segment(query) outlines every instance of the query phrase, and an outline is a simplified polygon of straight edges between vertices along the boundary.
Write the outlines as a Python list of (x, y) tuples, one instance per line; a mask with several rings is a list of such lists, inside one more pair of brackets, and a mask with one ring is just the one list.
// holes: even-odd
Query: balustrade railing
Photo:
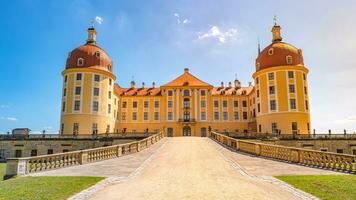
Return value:
[(158, 133), (141, 140), (128, 143), (110, 146), (106, 147), (102, 147), (77, 151), (47, 155), (31, 157), (23, 158), (11, 158), (7, 159), (7, 163), (5, 179), (9, 178), (16, 175), (22, 175), (42, 171), (65, 167), (70, 166), (81, 165), (87, 163), (108, 159), (122, 156), (123, 155), (138, 152), (150, 146), (158, 141), (164, 137), (163, 130)]
[(352, 155), (342, 154), (327, 152), (298, 148), (267, 144), (255, 142), (239, 140), (225, 135), (214, 132), (211, 133), (211, 138), (235, 150), (244, 152), (259, 156), (267, 157), (290, 162), (297, 163), (308, 166), (312, 166), (327, 169), (337, 170), (350, 173), (356, 173), (356, 156)]

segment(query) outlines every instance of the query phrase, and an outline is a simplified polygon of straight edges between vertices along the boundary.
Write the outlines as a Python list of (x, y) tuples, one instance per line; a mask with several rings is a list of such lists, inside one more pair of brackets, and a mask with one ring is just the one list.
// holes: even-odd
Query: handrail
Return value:
[(155, 134), (150, 136), (144, 139), (137, 141), (116, 145), (109, 146), (69, 152), (52, 154), (50, 155), (44, 155), (32, 157), (16, 158), (8, 158), (7, 161), (6, 173), (4, 177), (6, 179), (10, 178), (17, 175), (22, 175), (42, 171), (77, 165), (81, 165), (87, 163), (108, 159), (140, 151), (147, 148), (153, 144), (157, 142), (165, 136), (163, 130)]
[(211, 132), (211, 138), (227, 146), (236, 150), (259, 156), (273, 158), (286, 161), (300, 164), (308, 166), (314, 166), (323, 168), (328, 169), (338, 170), (349, 173), (356, 173), (356, 156), (354, 155), (343, 154), (313, 150), (291, 147), (282, 146), (278, 145), (266, 144), (257, 142), (247, 141), (237, 139), (215, 132)]

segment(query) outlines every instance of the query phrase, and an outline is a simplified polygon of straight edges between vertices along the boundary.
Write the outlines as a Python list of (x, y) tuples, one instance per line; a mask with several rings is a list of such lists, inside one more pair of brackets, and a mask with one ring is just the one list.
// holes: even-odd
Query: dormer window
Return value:
[(293, 56), (288, 55), (287, 57), (286, 55), (286, 60), (287, 64), (292, 64), (292, 60), (293, 62), (292, 57)]
[(111, 65), (108, 65), (108, 70), (111, 71)]
[(96, 50), (95, 55), (97, 58), (100, 58), (100, 53), (101, 52), (97, 51)]
[(83, 66), (84, 64), (84, 59), (82, 58), (78, 58), (77, 63), (78, 66)]
[(268, 55), (273, 55), (274, 51), (273, 47), (272, 49), (271, 47), (268, 51)]

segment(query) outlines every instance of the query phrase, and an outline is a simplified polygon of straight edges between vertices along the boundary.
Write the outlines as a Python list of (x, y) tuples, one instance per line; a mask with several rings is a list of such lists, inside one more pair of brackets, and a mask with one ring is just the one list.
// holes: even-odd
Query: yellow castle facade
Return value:
[(65, 69), (62, 73), (63, 79), (63, 85), (60, 130), (61, 134), (85, 135), (107, 133), (141, 133), (165, 130), (166, 136), (208, 136), (209, 131), (226, 132), (248, 132), (290, 134), (310, 134), (310, 119), (307, 76), (308, 70), (304, 65), (302, 51), (290, 44), (282, 42), (281, 27), (275, 23), (272, 29), (272, 43), (260, 52), (256, 60), (256, 70), (253, 75), (254, 83), (246, 87), (242, 87), (239, 81), (235, 80), (226, 84), (222, 82), (220, 86), (213, 86), (195, 77), (186, 67), (183, 73), (175, 79), (161, 86), (152, 85), (148, 86), (143, 83), (139, 85), (132, 81), (130, 88), (123, 88), (115, 82), (117, 77), (112, 73), (113, 67), (111, 59), (106, 52), (96, 44), (96, 30), (92, 27), (88, 29), (88, 38), (86, 43), (70, 52), (68, 56)]

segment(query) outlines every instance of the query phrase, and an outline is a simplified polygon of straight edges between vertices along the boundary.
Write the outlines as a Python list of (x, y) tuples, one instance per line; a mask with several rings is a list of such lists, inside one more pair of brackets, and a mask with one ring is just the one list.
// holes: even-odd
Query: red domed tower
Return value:
[(96, 38), (96, 31), (93, 26), (88, 29), (88, 38), (85, 44), (75, 49), (69, 53), (66, 63), (66, 67), (62, 74), (64, 80), (63, 87), (60, 130), (61, 134), (93, 134), (111, 132), (114, 128), (115, 123), (116, 101), (114, 94), (114, 82), (116, 78), (112, 71), (112, 60), (104, 50), (97, 45)]
[(261, 51), (256, 59), (256, 71), (253, 75), (255, 82), (255, 87), (257, 103), (257, 114), (256, 119), (258, 132), (266, 133), (297, 134), (306, 134), (310, 133), (310, 119), (307, 76), (308, 70), (304, 65), (302, 51), (294, 46), (288, 43), (282, 41), (281, 31), (281, 27), (275, 23), (272, 29), (272, 43), (266, 47)]

